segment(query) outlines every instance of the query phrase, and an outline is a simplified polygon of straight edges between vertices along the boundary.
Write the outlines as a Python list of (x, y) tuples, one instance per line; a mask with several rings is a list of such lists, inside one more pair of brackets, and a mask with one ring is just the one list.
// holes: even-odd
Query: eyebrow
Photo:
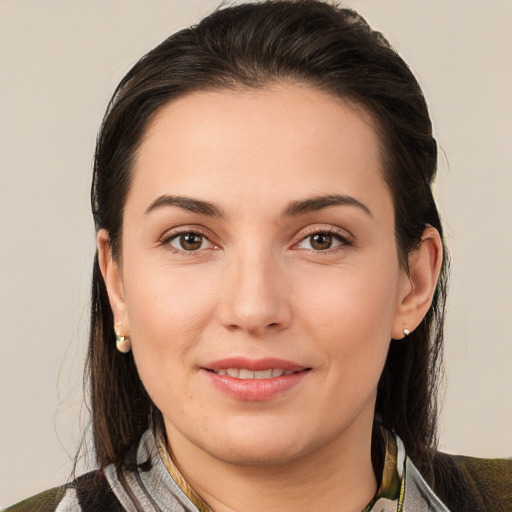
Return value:
[[(283, 217), (287, 217), (296, 216), (317, 211), (334, 206), (351, 206), (359, 208), (371, 217), (373, 216), (369, 208), (358, 200), (350, 196), (345, 195), (331, 194), (332, 195), (319, 196), (298, 201), (291, 201), (283, 213)], [(214, 217), (225, 218), (224, 212), (215, 205), (209, 202), (182, 196), (176, 196), (164, 194), (152, 202), (150, 206), (146, 209), (145, 214), (147, 215), (159, 209), (167, 207), (176, 207), (186, 211)]]
[(360, 209), (373, 218), (373, 216), (369, 208), (364, 204), (351, 196), (332, 194), (331, 195), (319, 196), (298, 201), (291, 201), (283, 214), (286, 217), (291, 216), (295, 216), (317, 211), (333, 206), (352, 206)]
[(145, 214), (147, 215), (159, 209), (167, 207), (176, 207), (186, 211), (214, 217), (224, 218), (225, 216), (224, 212), (212, 203), (205, 201), (182, 196), (177, 196), (164, 194), (159, 197), (146, 209)]

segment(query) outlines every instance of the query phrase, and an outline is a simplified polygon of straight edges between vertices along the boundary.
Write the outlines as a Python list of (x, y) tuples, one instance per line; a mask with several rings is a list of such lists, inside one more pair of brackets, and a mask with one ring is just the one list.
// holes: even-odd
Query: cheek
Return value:
[(149, 266), (150, 271), (127, 274), (134, 277), (125, 283), (125, 292), (127, 312), (130, 322), (130, 332), (135, 360), (143, 381), (149, 386), (149, 380), (161, 381), (163, 375), (167, 378), (178, 379), (183, 376), (182, 368), (190, 365), (195, 346), (200, 342), (201, 335), (211, 315), (213, 303), (198, 272), (178, 271), (161, 266)]
[(328, 366), (338, 369), (335, 373), (344, 376), (344, 386), (348, 381), (355, 382), (366, 376), (377, 382), (385, 361), (391, 337), (391, 331), (397, 299), (398, 270), (381, 273), (376, 265), (367, 264), (360, 266), (352, 266), (309, 275), (307, 281), (303, 280), (299, 295), (304, 298), (296, 303), (300, 309), (297, 314), (310, 338), (316, 341), (326, 356)]
[(370, 332), (390, 339), (392, 319), (397, 305), (398, 271), (389, 270), (392, 266), (388, 266), (386, 272), (380, 272), (379, 266), (364, 263), (334, 269), (330, 268), (325, 271), (311, 272), (304, 276), (300, 281), (300, 287), (296, 294), (302, 298), (296, 301), (296, 305), (300, 310), (297, 316), (310, 319), (321, 332), (325, 331), (355, 333)]
[(140, 331), (157, 333), (176, 332), (183, 334), (198, 327), (210, 306), (211, 300), (208, 283), (209, 279), (201, 269), (192, 267), (179, 269), (173, 268), (164, 264), (154, 264), (150, 262), (145, 265), (148, 270), (127, 270), (126, 275), (131, 277), (125, 281), (125, 295), (127, 310), (130, 320), (130, 329), (132, 336), (136, 336)]

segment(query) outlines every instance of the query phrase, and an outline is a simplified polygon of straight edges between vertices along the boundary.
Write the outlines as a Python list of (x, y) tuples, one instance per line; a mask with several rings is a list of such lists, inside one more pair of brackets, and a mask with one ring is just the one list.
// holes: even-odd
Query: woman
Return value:
[(92, 204), (98, 235), (98, 252), (94, 268), (89, 367), (95, 449), (100, 469), (11, 509), (86, 510), (509, 510), (512, 504), (511, 461), (484, 461), (446, 456), (435, 451), (437, 378), (439, 374), (446, 275), (442, 230), (430, 187), (435, 173), (437, 150), (424, 98), (411, 72), (380, 34), (373, 32), (355, 13), (315, 1), (279, 1), (221, 9), (193, 28), (177, 33), (144, 57), (120, 83), (105, 118), (96, 151)]

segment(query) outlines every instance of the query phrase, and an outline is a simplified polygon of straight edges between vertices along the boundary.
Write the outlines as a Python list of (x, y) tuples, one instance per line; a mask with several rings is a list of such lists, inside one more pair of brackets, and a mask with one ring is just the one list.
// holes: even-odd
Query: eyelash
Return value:
[(352, 237), (344, 231), (342, 232), (338, 229), (334, 227), (330, 227), (326, 228), (312, 228), (300, 234), (300, 239), (294, 243), (292, 249), (301, 250), (296, 247), (301, 243), (315, 235), (325, 235), (332, 236), (335, 240), (339, 242), (339, 245), (325, 249), (326, 250), (305, 249), (313, 254), (321, 256), (331, 254), (336, 251), (348, 247), (353, 246), (354, 243)]
[(195, 235), (200, 237), (210, 243), (212, 246), (211, 248), (215, 249), (219, 247), (211, 241), (209, 236), (207, 232), (200, 229), (200, 228), (193, 226), (195, 227), (181, 229), (170, 233), (166, 233), (160, 240), (160, 245), (165, 246), (171, 250), (175, 253), (182, 255), (189, 256), (193, 256), (197, 255), (200, 251), (200, 249), (196, 250), (189, 250), (179, 249), (171, 245), (172, 241), (177, 239), (182, 236), (189, 235)]
[[(310, 252), (316, 255), (323, 255), (330, 254), (345, 247), (349, 247), (353, 245), (353, 241), (350, 236), (341, 233), (339, 229), (332, 227), (327, 228), (312, 228), (302, 233), (300, 239), (293, 243), (292, 249), (297, 250), (301, 250), (298, 245), (315, 235), (325, 235), (332, 236), (339, 244), (335, 246), (324, 249), (302, 249)], [(171, 245), (171, 242), (182, 236), (189, 235), (195, 235), (200, 237), (212, 245), (211, 249), (216, 249), (219, 247), (211, 241), (208, 233), (197, 227), (192, 227), (188, 229), (182, 229), (168, 233), (161, 238), (160, 244), (167, 247), (174, 252), (181, 255), (192, 256), (197, 255), (200, 251), (205, 249), (189, 250), (179, 249)]]

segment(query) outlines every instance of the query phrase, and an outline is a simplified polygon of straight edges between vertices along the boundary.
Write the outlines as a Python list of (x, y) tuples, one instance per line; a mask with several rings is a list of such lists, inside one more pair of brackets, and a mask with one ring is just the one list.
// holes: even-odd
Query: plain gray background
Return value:
[[(89, 183), (95, 138), (106, 104), (116, 84), (136, 59), (178, 28), (191, 24), (217, 6), (219, 0), (0, 0), (0, 206), (1, 210), (0, 399), (0, 502), (3, 506), (67, 479), (87, 414), (81, 410), (81, 382), (88, 323), (88, 290), (95, 240), (89, 210)], [(428, 99), (441, 152), (436, 191), (454, 264), (446, 337), (446, 390), (440, 428), (441, 447), (449, 451), (482, 456), (512, 456), (512, 334), (509, 326), (512, 313), (512, 103), (511, 96), (512, 2), (508, 0), (473, 1), (469, 0), (349, 0), (344, 4), (355, 8), (388, 37), (416, 73)]]

